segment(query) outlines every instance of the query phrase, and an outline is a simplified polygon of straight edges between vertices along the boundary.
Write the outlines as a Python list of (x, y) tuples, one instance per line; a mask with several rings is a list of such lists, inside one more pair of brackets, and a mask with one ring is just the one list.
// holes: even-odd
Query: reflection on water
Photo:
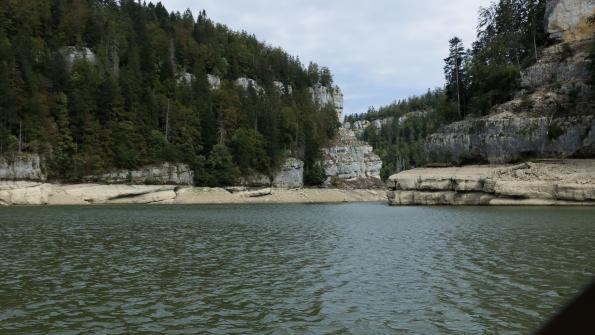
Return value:
[(14, 334), (117, 334), (140, 333), (197, 334), (275, 333), (430, 334), (526, 333), (539, 325), (595, 275), (595, 209), (577, 208), (390, 208), (382, 204), (349, 204), (341, 205), (57, 207), (38, 208), (0, 208), (0, 333)]

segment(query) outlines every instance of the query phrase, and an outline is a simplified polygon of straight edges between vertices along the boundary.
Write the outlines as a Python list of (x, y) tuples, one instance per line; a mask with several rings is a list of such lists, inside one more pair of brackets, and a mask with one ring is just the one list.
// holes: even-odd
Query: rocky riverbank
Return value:
[(227, 189), (219, 188), (207, 188), (167, 185), (112, 185), (90, 184), (72, 184), (68, 185), (21, 181), (6, 181), (0, 183), (0, 205), (83, 205), (106, 204), (228, 204), (251, 203), (328, 203), (385, 201), (385, 193), (379, 190), (312, 189), (286, 189), (268, 188), (260, 189), (232, 188)]
[(551, 205), (595, 205), (595, 160), (541, 160), (515, 165), (486, 165), (440, 168), (422, 168), (402, 172), (390, 177), (388, 199), (390, 205)]

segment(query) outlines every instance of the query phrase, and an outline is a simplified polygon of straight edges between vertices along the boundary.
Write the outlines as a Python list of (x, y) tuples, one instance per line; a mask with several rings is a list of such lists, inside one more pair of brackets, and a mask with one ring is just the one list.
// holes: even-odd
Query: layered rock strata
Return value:
[(140, 185), (144, 184), (161, 185), (194, 185), (194, 172), (187, 164), (181, 164), (163, 163), (161, 164), (148, 166), (135, 170), (123, 170), (95, 176), (88, 176), (83, 178), (84, 182), (89, 182), (107, 184), (131, 184)]
[(390, 205), (555, 205), (595, 205), (595, 160), (555, 160), (553, 161), (541, 161), (516, 165), (495, 165), (442, 168), (423, 168), (405, 171), (390, 177), (388, 199)]
[(42, 181), (46, 181), (46, 176), (42, 168), (40, 156), (35, 154), (20, 154), (13, 157), (4, 156), (0, 156), (0, 180), (19, 180)]
[(435, 162), (462, 164), (469, 162), (509, 163), (529, 158), (548, 158), (593, 157), (595, 153), (595, 118), (592, 89), (588, 82), (590, 74), (588, 70), (588, 47), (591, 41), (579, 41), (571, 43), (555, 45), (545, 50), (540, 61), (522, 72), (521, 84), (524, 89), (515, 99), (494, 108), (488, 116), (463, 120), (443, 127), (426, 139), (426, 150), (430, 159)]
[(164, 185), (109, 185), (87, 184), (66, 185), (21, 181), (0, 182), (0, 206), (5, 205), (88, 205), (111, 204), (218, 204), (251, 203), (329, 203), (375, 201), (382, 201), (386, 198), (384, 192), (372, 190), (307, 189), (285, 189), (267, 188), (256, 190), (239, 190), (233, 192), (222, 188), (201, 188)]
[(329, 179), (326, 183), (338, 186), (350, 186), (359, 188), (378, 187), (383, 185), (380, 176), (380, 171), (382, 167), (382, 161), (379, 156), (374, 153), (372, 148), (368, 143), (357, 140), (353, 131), (341, 127), (338, 135), (330, 147), (323, 150), (325, 155), (324, 166), (326, 175)]
[(551, 46), (542, 51), (538, 61), (521, 72), (521, 89), (513, 100), (493, 108), (488, 116), (460, 121), (446, 126), (428, 137), (426, 141), (426, 150), (430, 159), (435, 162), (460, 164), (473, 163), (509, 163), (530, 158), (562, 158), (595, 157), (595, 109), (593, 90), (590, 84), (591, 74), (588, 70), (591, 62), (589, 55), (591, 46), (595, 37), (595, 25), (588, 23), (588, 17), (595, 15), (595, 0), (547, 0), (546, 20), (547, 32), (563, 42)]

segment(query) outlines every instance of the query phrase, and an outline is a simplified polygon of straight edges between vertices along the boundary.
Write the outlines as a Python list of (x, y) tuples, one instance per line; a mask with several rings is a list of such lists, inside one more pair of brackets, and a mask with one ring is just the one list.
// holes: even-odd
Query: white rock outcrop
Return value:
[(179, 72), (176, 78), (176, 83), (179, 85), (187, 85), (187, 86), (191, 85), (194, 80), (195, 82), (196, 77), (192, 74), (187, 72)]
[(325, 156), (324, 165), (326, 175), (330, 178), (342, 181), (361, 181), (365, 180), (375, 184), (381, 183), (380, 178), (380, 171), (382, 167), (382, 162), (379, 156), (374, 153), (372, 148), (368, 143), (358, 140), (352, 130), (340, 128), (338, 136), (334, 141), (331, 146), (323, 150)]
[(95, 176), (87, 176), (82, 179), (87, 182), (111, 184), (135, 184), (139, 185), (143, 184), (166, 185), (193, 185), (194, 181), (194, 172), (187, 164), (181, 164), (163, 163), (161, 164), (148, 166), (135, 170), (122, 170)]
[(593, 38), (593, 27), (587, 23), (587, 18), (595, 13), (595, 1), (591, 0), (548, 0), (546, 10), (546, 24), (547, 30), (551, 37), (568, 41), (589, 38)]
[(85, 60), (92, 64), (97, 65), (97, 58), (93, 51), (86, 47), (66, 46), (68, 47), (64, 47), (60, 50), (65, 60), (67, 68), (70, 72), (76, 60)]
[(161, 203), (172, 203), (177, 196), (176, 190), (176, 186), (134, 185), (109, 185), (87, 184), (64, 185), (43, 183), (17, 181), (15, 182), (0, 182), (0, 205), (74, 205), (97, 204), (138, 204)]
[(36, 154), (19, 154), (12, 157), (4, 156), (0, 156), (0, 180), (18, 180), (41, 181), (45, 181), (46, 177), (41, 164), (40, 156)]
[(257, 93), (260, 94), (264, 94), (265, 90), (253, 79), (244, 77), (241, 77), (236, 80), (236, 85), (241, 87), (245, 90), (249, 90), (248, 89), (251, 85)]
[(546, 87), (559, 84), (564, 87), (584, 87), (590, 76), (590, 71), (587, 69), (590, 63), (589, 56), (591, 41), (586, 40), (556, 44), (544, 49), (537, 63), (525, 69), (521, 72), (521, 87), (524, 88), (534, 90), (541, 87)]
[(304, 162), (296, 158), (289, 157), (284, 163), (280, 171), (278, 172), (273, 181), (273, 187), (280, 188), (286, 188), (290, 189), (295, 188), (302, 188), (304, 185), (303, 178), (304, 180)]
[(285, 86), (285, 84), (279, 81), (273, 81), (273, 84), (277, 91), (282, 94), (289, 95), (293, 94), (293, 87), (290, 85)]
[(265, 203), (333, 203), (371, 201), (381, 201), (385, 199), (384, 192), (374, 190), (314, 189), (284, 189), (267, 187), (253, 191), (244, 189), (233, 192), (220, 188), (205, 188), (193, 187), (141, 185), (111, 185), (81, 184), (71, 185), (49, 184), (23, 181), (11, 182), (0, 182), (0, 206), (5, 205), (80, 205), (115, 204), (226, 204)]
[(296, 158), (290, 157), (285, 160), (285, 161), (278, 172), (272, 177), (262, 174), (256, 174), (243, 178), (242, 179), (240, 184), (244, 187), (271, 187), (285, 189), (302, 188), (304, 185), (303, 178), (304, 180), (304, 162)]
[(221, 88), (221, 79), (217, 76), (211, 74), (207, 74), (207, 79), (211, 90), (217, 90)]
[(344, 98), (343, 94), (338, 86), (328, 87), (320, 85), (317, 85), (308, 89), (312, 97), (313, 102), (322, 108), (331, 105), (336, 109), (339, 119), (341, 119), (344, 109)]
[(554, 160), (515, 165), (494, 165), (441, 168), (422, 168), (405, 171), (389, 177), (388, 201), (392, 205), (577, 205), (595, 205), (595, 160)]

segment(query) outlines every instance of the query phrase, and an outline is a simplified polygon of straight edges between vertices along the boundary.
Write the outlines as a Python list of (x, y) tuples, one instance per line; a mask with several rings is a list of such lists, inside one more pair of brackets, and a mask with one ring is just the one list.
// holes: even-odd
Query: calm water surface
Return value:
[(348, 204), (340, 205), (52, 207), (34, 208), (0, 208), (0, 334), (199, 334), (203, 333), (222, 334), (523, 334), (531, 331), (595, 276), (595, 208), (390, 208), (383, 204)]

